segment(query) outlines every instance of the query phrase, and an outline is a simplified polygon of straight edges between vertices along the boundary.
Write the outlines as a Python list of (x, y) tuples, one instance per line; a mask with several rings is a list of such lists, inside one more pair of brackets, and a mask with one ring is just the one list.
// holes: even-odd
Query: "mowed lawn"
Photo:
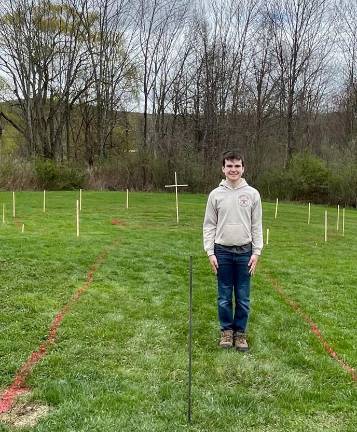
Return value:
[[(248, 354), (219, 350), (216, 305), (216, 283), (203, 250), (201, 229), (206, 200), (204, 195), (180, 194), (180, 224), (176, 225), (175, 193), (130, 193), (129, 209), (125, 208), (126, 194), (119, 192), (83, 192), (80, 237), (76, 238), (75, 209), (76, 192), (47, 192), (47, 213), (42, 210), (42, 194), (33, 192), (16, 193), (16, 220), (12, 216), (12, 194), (1, 192), (0, 204), (6, 203), (6, 224), (0, 224), (0, 287), (1, 303), (0, 326), (0, 390), (6, 389), (21, 366), (47, 337), (52, 320), (79, 287), (84, 285), (89, 269), (103, 249), (107, 251), (107, 259), (97, 268), (91, 286), (71, 308), (61, 324), (56, 341), (45, 356), (35, 367), (26, 382), (33, 392), (25, 400), (49, 406), (51, 411), (33, 427), (22, 429), (40, 432), (194, 431), (207, 432), (252, 431), (263, 432), (328, 431), (355, 432), (357, 428), (357, 405), (356, 384), (349, 373), (330, 357), (301, 315), (292, 309), (276, 290), (277, 285), (315, 322), (325, 339), (347, 365), (357, 368), (357, 210), (346, 209), (345, 233), (342, 237), (342, 210), (339, 233), (336, 229), (337, 209), (329, 207), (328, 243), (324, 242), (324, 206), (311, 206), (311, 224), (307, 224), (307, 205), (279, 203), (278, 218), (274, 219), (275, 203), (264, 203), (264, 231), (270, 228), (269, 245), (265, 247), (252, 288), (252, 310), (249, 331), (251, 349)], [(189, 255), (193, 255), (193, 346), (192, 425), (187, 425)], [(13, 430), (7, 424), (0, 422), (0, 431)]]

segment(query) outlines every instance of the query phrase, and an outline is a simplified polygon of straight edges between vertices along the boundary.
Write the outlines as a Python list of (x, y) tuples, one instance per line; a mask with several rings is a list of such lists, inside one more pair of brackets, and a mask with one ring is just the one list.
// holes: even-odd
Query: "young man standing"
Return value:
[[(203, 226), (204, 249), (207, 253), (212, 270), (217, 275), (218, 289), (218, 314), (221, 330), (220, 347), (225, 348), (235, 347), (238, 351), (247, 351), (246, 329), (249, 315), (250, 293), (250, 278), (254, 273), (263, 246), (262, 227), (262, 212), (260, 195), (258, 191), (247, 184), (246, 180), (242, 178), (244, 171), (244, 161), (242, 156), (232, 150), (222, 154), (222, 170), (227, 180), (222, 180), (219, 186), (211, 192), (208, 198)], [(232, 301), (233, 293), (235, 300), (234, 315)]]

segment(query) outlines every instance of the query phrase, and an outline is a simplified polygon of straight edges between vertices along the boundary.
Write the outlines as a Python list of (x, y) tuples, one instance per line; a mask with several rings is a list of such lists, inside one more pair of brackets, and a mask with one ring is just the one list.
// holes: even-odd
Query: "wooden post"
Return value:
[(127, 188), (126, 193), (126, 209), (130, 208), (129, 207), (129, 191)]
[(46, 210), (46, 192), (44, 189), (43, 194), (43, 211), (45, 214)]
[(325, 211), (325, 242), (327, 242), (327, 211)]
[(79, 202), (80, 201), (76, 200), (76, 219), (77, 233), (77, 237), (79, 237)]
[(343, 208), (342, 213), (342, 234), (344, 237), (345, 227), (345, 208)]
[(275, 214), (275, 219), (277, 219), (278, 207), (278, 198), (276, 198)]
[(308, 224), (310, 224), (311, 210), (311, 206), (309, 202), (308, 204)]
[(164, 186), (168, 188), (173, 187), (175, 187), (176, 203), (176, 213), (177, 225), (179, 222), (179, 217), (178, 200), (178, 187), (186, 187), (189, 185), (185, 184), (181, 184), (183, 185), (178, 184), (177, 179), (177, 174), (175, 171), (175, 184), (171, 185), (166, 185)]
[(16, 209), (15, 196), (15, 192), (13, 192), (13, 218), (17, 217), (16, 216)]
[(340, 211), (340, 207), (338, 204), (337, 209), (337, 218), (336, 229), (338, 233), (339, 230), (339, 225)]
[(267, 228), (266, 233), (266, 245), (270, 244), (269, 243), (269, 228)]
[(177, 219), (177, 223), (179, 223), (179, 218), (178, 201), (178, 196), (177, 179), (177, 174), (175, 171), (175, 183), (176, 187), (175, 187), (176, 203), (176, 211)]

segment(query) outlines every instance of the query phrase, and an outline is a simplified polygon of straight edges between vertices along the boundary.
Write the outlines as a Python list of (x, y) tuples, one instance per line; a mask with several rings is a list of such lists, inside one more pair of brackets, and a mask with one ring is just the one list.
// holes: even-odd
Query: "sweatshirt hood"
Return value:
[(241, 181), (238, 186), (234, 188), (227, 180), (222, 180), (219, 185), (219, 186), (230, 190), (234, 190), (242, 188), (246, 186), (248, 186), (248, 184), (244, 178), (241, 178)]

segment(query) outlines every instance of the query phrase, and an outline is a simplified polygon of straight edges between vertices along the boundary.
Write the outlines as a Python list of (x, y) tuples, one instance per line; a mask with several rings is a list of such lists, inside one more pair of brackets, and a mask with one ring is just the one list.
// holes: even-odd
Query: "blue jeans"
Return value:
[[(245, 332), (248, 320), (250, 305), (250, 277), (248, 265), (251, 256), (251, 252), (240, 254), (235, 253), (222, 249), (219, 245), (215, 245), (215, 253), (218, 263), (217, 279), (218, 285), (218, 314), (221, 330), (226, 330), (230, 329), (236, 331)], [(232, 304), (233, 291), (235, 300), (234, 317), (233, 316), (233, 302)]]

